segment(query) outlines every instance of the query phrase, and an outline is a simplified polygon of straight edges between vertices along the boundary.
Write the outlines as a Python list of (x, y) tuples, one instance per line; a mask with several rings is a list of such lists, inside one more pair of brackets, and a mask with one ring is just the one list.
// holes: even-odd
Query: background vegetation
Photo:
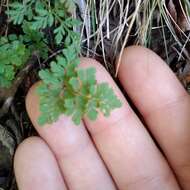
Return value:
[[(116, 77), (119, 65), (115, 64), (115, 60), (126, 46), (133, 45), (142, 45), (150, 48), (163, 58), (180, 79), (186, 89), (190, 91), (190, 46), (189, 42), (190, 34), (190, 4), (188, 0), (86, 0), (56, 0), (52, 1), (48, 0), (43, 1), (37, 0), (1, 0), (0, 5), (0, 103), (1, 103), (0, 116), (0, 190), (11, 189), (16, 189), (14, 177), (12, 169), (12, 160), (15, 149), (20, 142), (28, 136), (35, 133), (25, 111), (24, 99), (31, 85), (39, 79), (38, 70), (49, 68), (52, 62), (66, 49), (75, 42), (82, 47), (80, 49), (80, 54), (84, 56), (94, 57), (103, 64), (113, 77)], [(41, 78), (45, 77), (42, 72)], [(75, 47), (80, 47), (75, 44)], [(63, 6), (56, 6), (61, 4)]]

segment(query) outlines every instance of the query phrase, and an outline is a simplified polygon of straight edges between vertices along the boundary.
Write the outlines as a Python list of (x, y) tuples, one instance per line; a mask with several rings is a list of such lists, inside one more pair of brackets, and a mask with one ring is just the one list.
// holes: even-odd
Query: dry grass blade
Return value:
[(120, 54), (119, 55), (118, 61), (117, 63), (115, 76), (117, 76), (118, 71), (119, 69), (121, 57), (122, 54), (127, 42), (131, 31), (137, 16), (140, 8), (140, 6), (142, 2), (141, 0), (140, 0), (136, 2), (136, 7), (131, 20), (129, 25), (128, 30), (123, 43)]
[[(78, 2), (80, 9), (83, 13), (82, 20), (83, 18), (82, 37), (82, 45), (86, 51), (85, 55), (89, 56), (93, 54), (93, 56), (98, 55), (101, 53), (102, 59), (107, 68), (109, 68), (109, 61), (115, 59), (119, 53), (119, 58), (123, 50), (130, 40), (135, 37), (133, 44), (140, 44), (149, 47), (153, 40), (151, 34), (152, 30), (161, 29), (164, 41), (165, 51), (166, 56), (168, 54), (167, 49), (166, 35), (165, 33), (166, 29), (170, 32), (175, 41), (181, 49), (181, 55), (185, 52), (185, 47), (189, 40), (189, 35), (187, 35), (175, 20), (170, 13), (168, 9), (168, 4), (166, 4), (166, 1), (155, 0), (151, 1), (147, 0), (134, 0), (136, 1), (128, 0), (116, 0), (112, 1), (108, 0), (101, 0), (97, 1), (93, 0), (79, 0)], [(179, 3), (186, 22), (190, 26), (190, 5), (189, 1), (185, 0), (180, 0)], [(180, 39), (178, 32), (186, 39), (185, 42)], [(119, 62), (118, 62), (115, 73), (117, 74), (119, 67)], [(112, 57), (111, 59), (110, 54)]]

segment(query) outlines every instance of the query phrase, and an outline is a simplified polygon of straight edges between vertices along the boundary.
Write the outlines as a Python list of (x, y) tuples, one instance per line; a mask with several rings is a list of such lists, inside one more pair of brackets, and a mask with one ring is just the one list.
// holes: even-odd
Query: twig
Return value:
[(47, 59), (42, 62), (42, 65), (49, 61), (49, 60), (57, 55), (63, 51), (63, 49), (61, 49), (57, 51), (50, 55)]

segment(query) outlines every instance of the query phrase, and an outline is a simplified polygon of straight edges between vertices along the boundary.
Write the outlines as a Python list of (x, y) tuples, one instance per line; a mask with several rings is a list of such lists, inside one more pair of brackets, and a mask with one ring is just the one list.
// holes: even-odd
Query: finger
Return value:
[(100, 114), (96, 121), (91, 121), (85, 118), (85, 122), (88, 129), (95, 143), (97, 148), (115, 181), (120, 190), (138, 190), (142, 188), (148, 190), (164, 189), (171, 190), (178, 189), (178, 185), (176, 183), (173, 175), (165, 160), (161, 154), (158, 150), (151, 138), (142, 124), (131, 109), (123, 96), (116, 85), (113, 81), (110, 76), (101, 65), (96, 62), (95, 61), (83, 58), (82, 62), (81, 67), (95, 67), (97, 71), (97, 82), (107, 82), (114, 90), (118, 97), (122, 101), (123, 105), (120, 109), (114, 110), (110, 116), (111, 117), (106, 118)]
[(126, 49), (123, 54), (119, 74), (120, 80), (128, 94), (143, 116), (150, 130), (158, 142), (176, 173), (184, 189), (190, 189), (190, 98), (180, 83), (172, 72), (164, 62), (153, 52), (143, 47), (131, 47)]
[(18, 148), (15, 155), (14, 162), (15, 173), (17, 182), (19, 189), (20, 190), (55, 190), (66, 190), (66, 186), (65, 185), (57, 164), (57, 163), (52, 153), (49, 148), (45, 143), (44, 141), (37, 137), (30, 137), (21, 144)]
[(42, 127), (38, 125), (37, 121), (39, 114), (39, 102), (38, 97), (36, 94), (36, 84), (30, 90), (27, 96), (26, 103), (27, 110), (31, 120), (34, 126), (37, 130), (42, 138), (46, 141), (54, 153), (57, 159), (59, 164), (68, 187), (72, 190), (79, 190), (92, 189), (90, 190), (105, 189), (114, 190), (115, 188), (114, 184), (109, 174), (97, 152), (83, 124), (79, 126), (75, 126), (71, 120), (71, 119), (65, 116), (61, 116), (58, 121), (50, 125), (46, 125)]

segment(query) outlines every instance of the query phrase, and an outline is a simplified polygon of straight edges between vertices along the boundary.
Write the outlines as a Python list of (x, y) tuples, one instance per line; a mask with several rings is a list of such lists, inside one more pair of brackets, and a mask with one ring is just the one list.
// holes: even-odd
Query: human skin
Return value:
[(99, 63), (92, 59), (82, 57), (80, 67), (84, 68), (91, 67), (95, 67), (97, 72), (97, 82), (108, 82), (122, 102), (122, 107), (114, 110), (107, 119), (100, 113), (96, 121), (91, 121), (85, 118), (79, 126), (75, 126), (69, 117), (62, 115), (56, 123), (40, 127), (37, 122), (39, 114), (39, 100), (36, 94), (36, 88), (37, 84), (31, 87), (26, 99), (26, 107), (30, 118), (34, 126), (39, 133), (39, 137), (30, 137), (20, 144), (16, 152), (14, 160), (14, 165), (17, 183), (20, 190), (63, 190), (67, 189), (72, 190), (140, 190), (177, 190), (181, 189), (186, 190), (190, 190), (190, 97), (168, 66), (153, 52), (145, 48), (137, 46), (131, 46), (124, 50), (120, 64), (118, 76), (123, 87), (129, 97), (138, 110), (142, 118), (140, 119), (130, 106), (123, 94), (105, 69)]

